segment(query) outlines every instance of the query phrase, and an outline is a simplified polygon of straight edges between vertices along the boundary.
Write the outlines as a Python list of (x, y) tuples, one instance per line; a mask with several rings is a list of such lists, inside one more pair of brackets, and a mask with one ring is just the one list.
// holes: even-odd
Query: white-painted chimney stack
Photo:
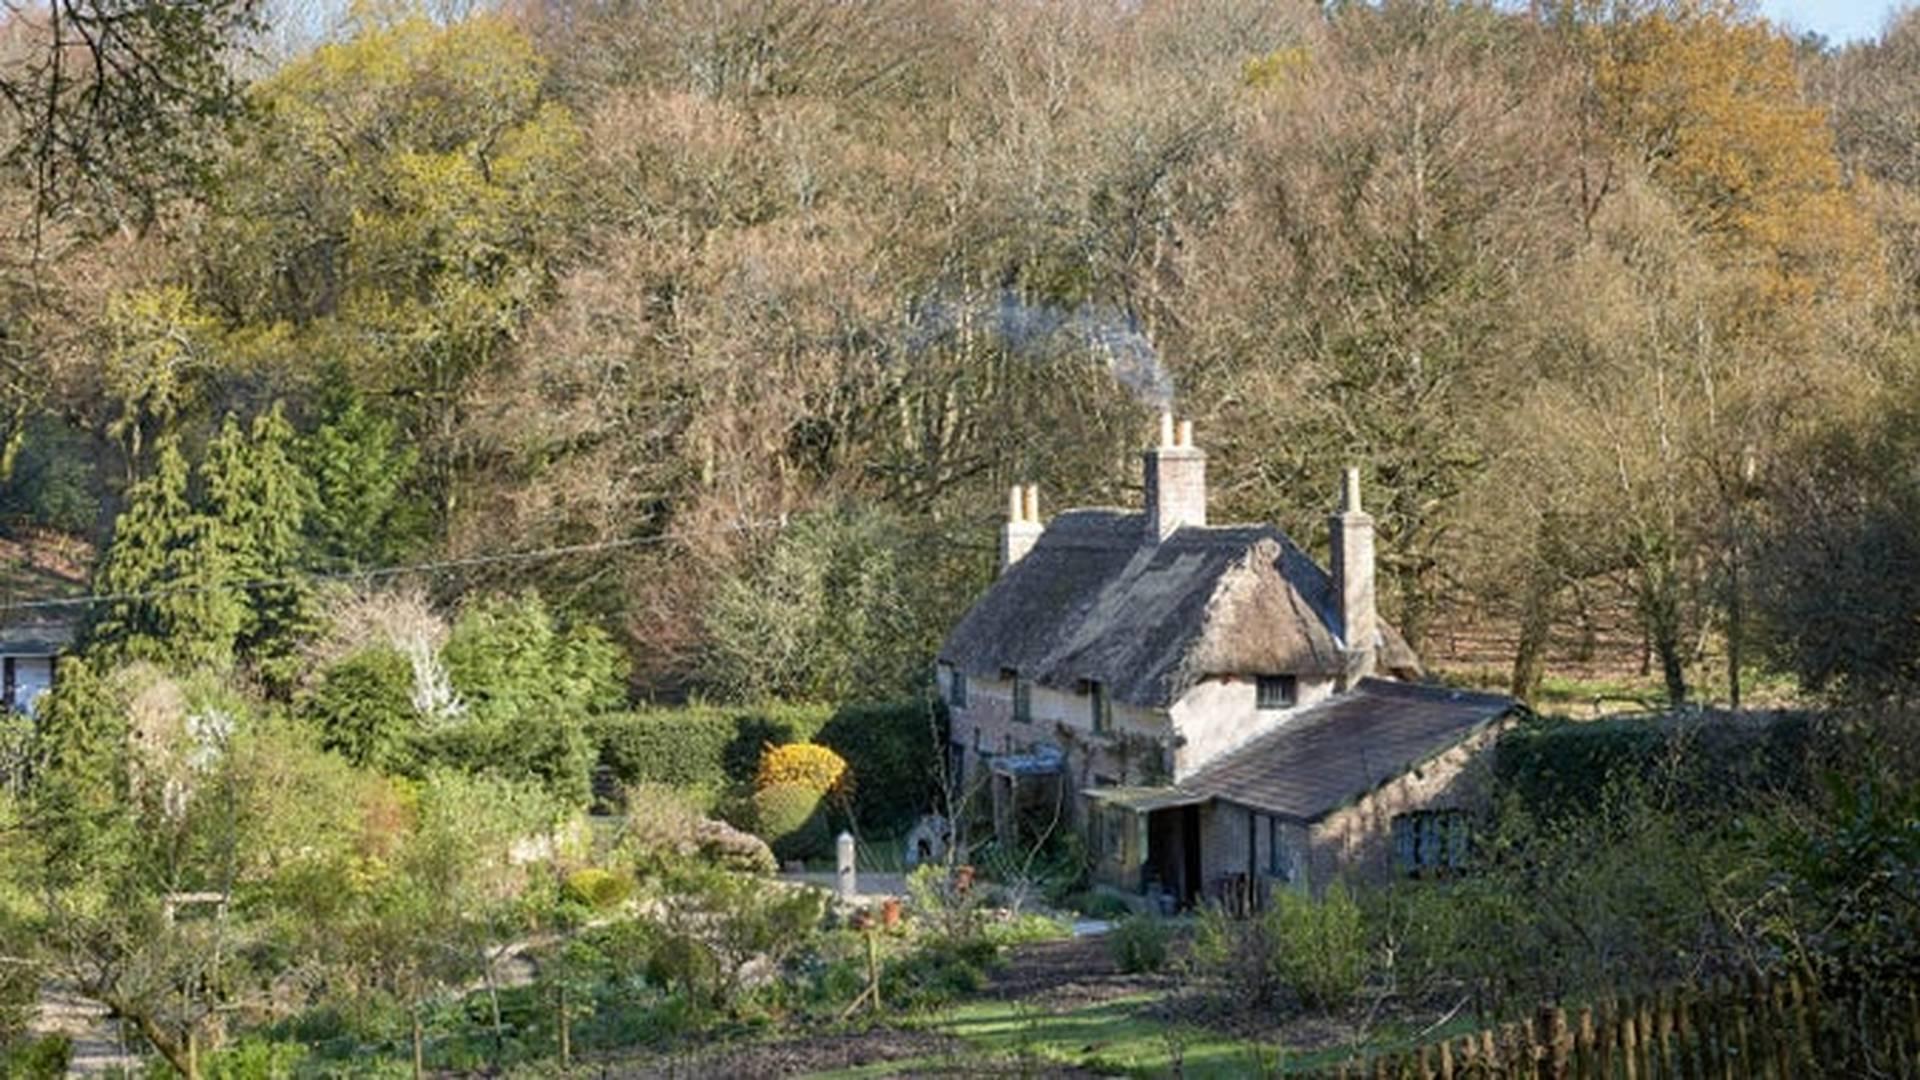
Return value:
[(1009, 491), (1008, 516), (1002, 530), (1000, 550), (1000, 568), (1003, 572), (1023, 558), (1036, 544), (1044, 529), (1039, 516), (1037, 485), (1014, 485)]
[(1330, 517), (1331, 549), (1331, 571), (1339, 612), (1342, 640), (1347, 656), (1347, 682), (1355, 682), (1375, 672), (1378, 663), (1379, 643), (1375, 579), (1375, 520), (1361, 509), (1359, 468), (1348, 468), (1344, 472), (1340, 509)]
[(1144, 453), (1146, 542), (1159, 544), (1182, 527), (1207, 525), (1206, 456), (1194, 443), (1192, 420), (1176, 422), (1171, 412), (1162, 412), (1159, 423), (1160, 444)]

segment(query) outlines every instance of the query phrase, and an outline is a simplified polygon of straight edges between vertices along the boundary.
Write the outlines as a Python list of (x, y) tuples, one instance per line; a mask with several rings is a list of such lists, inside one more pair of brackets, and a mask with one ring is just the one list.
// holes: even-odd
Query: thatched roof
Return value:
[(1311, 823), (1349, 804), (1456, 745), (1517, 709), (1516, 703), (1507, 697), (1367, 678), (1350, 691), (1303, 710), (1283, 726), (1213, 760), (1177, 786), (1188, 797), (1221, 799), (1271, 814)]
[[(1336, 633), (1337, 608), (1330, 576), (1276, 528), (1269, 526), (1185, 527), (1158, 544), (1144, 542), (1144, 515), (1114, 510), (1070, 510), (1055, 517), (1030, 552), (1006, 571), (957, 625), (940, 651), (940, 660), (970, 674), (990, 678), (1009, 668), (1043, 685), (1072, 690), (1082, 679), (1100, 680), (1115, 700), (1148, 707), (1167, 707), (1194, 684), (1211, 675), (1341, 675), (1347, 667)], [(1401, 674), (1417, 674), (1419, 663), (1398, 633), (1381, 623), (1382, 668)]]

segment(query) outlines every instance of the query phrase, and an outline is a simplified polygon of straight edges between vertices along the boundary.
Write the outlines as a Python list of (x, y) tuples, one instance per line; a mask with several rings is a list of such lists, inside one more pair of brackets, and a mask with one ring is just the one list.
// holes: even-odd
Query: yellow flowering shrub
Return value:
[(755, 790), (764, 791), (776, 785), (790, 784), (804, 787), (823, 795), (848, 795), (851, 789), (851, 778), (846, 761), (829, 747), (803, 742), (766, 747), (760, 760), (755, 780)]

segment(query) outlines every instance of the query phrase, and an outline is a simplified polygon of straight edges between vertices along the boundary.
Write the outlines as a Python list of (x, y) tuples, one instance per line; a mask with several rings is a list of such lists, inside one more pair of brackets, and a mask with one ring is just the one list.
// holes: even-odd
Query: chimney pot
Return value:
[(1207, 496), (1204, 453), (1191, 444), (1192, 430), (1190, 421), (1175, 425), (1171, 412), (1162, 412), (1160, 419), (1160, 444), (1143, 453), (1145, 500), (1145, 542), (1156, 544), (1166, 539), (1181, 528), (1189, 526), (1205, 526)]
[(1009, 491), (1008, 518), (1001, 531), (1000, 556), (1000, 568), (1003, 573), (1021, 559), (1036, 545), (1044, 530), (1038, 519), (1038, 485), (1013, 485)]

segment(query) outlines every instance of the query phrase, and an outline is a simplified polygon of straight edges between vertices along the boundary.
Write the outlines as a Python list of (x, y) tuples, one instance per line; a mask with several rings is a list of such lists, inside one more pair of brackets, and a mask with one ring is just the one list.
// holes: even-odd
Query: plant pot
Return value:
[(902, 907), (900, 899), (896, 897), (888, 897), (881, 904), (881, 924), (884, 929), (895, 929), (901, 923)]

